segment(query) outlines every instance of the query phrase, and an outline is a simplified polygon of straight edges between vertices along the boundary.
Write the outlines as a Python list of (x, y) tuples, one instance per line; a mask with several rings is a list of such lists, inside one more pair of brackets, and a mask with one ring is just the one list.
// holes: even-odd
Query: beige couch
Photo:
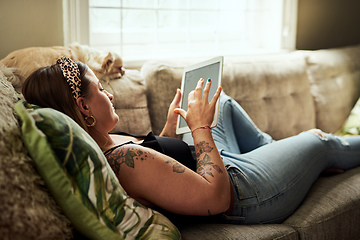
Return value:
[[(328, 132), (335, 132), (342, 127), (360, 95), (360, 46), (350, 46), (345, 48), (311, 51), (297, 51), (290, 53), (262, 56), (225, 57), (223, 80), (223, 88), (225, 92), (239, 102), (261, 129), (277, 139), (287, 137), (312, 128), (319, 128)], [(22, 144), (20, 130), (12, 107), (19, 97), (7, 78), (9, 70), (0, 65), (0, 207), (1, 211), (0, 224), (0, 235), (2, 239), (71, 239), (72, 226), (48, 193), (42, 180), (33, 168), (33, 164)], [(178, 224), (184, 239), (357, 239), (360, 235), (360, 167), (345, 173), (328, 177), (320, 177), (298, 210), (282, 224), (256, 225), (236, 225), (199, 222), (197, 218), (191, 218), (187, 221)], [(140, 134), (144, 134), (151, 130), (157, 135), (165, 123), (168, 106), (180, 84), (183, 67), (203, 59), (181, 60), (148, 61), (140, 66), (131, 66), (123, 78), (103, 82), (104, 87), (114, 94), (114, 105), (121, 118), (115, 129)]]

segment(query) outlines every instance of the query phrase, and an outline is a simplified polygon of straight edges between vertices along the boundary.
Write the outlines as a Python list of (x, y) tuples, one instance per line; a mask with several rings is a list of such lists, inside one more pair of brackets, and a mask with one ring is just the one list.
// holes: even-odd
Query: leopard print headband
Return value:
[(74, 61), (67, 57), (63, 57), (59, 59), (58, 58), (57, 62), (60, 66), (62, 73), (70, 87), (74, 98), (76, 101), (81, 95), (81, 84), (80, 73), (79, 69), (77, 65)]

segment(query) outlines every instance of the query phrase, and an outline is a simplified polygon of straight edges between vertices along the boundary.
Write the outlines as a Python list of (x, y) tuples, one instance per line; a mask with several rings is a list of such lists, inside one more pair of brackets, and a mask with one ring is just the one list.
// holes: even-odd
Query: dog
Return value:
[(88, 65), (88, 66), (99, 79), (109, 80), (119, 78), (125, 74), (125, 70), (123, 66), (123, 62), (120, 56), (114, 52), (107, 52), (98, 50), (85, 45), (81, 45), (77, 43), (72, 43), (67, 46), (41, 47), (31, 47), (18, 50), (12, 52), (3, 59), (0, 62), (7, 67), (6, 75), (16, 89), (21, 88), (20, 87), (27, 77), (28, 77), (35, 71), (43, 67), (54, 65), (58, 59), (64, 56), (68, 57), (73, 60), (82, 62)]

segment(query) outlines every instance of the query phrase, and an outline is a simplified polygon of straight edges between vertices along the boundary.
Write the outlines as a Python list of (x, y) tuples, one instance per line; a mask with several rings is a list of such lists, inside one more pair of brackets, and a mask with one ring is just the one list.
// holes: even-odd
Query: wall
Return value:
[(62, 20), (62, 0), (0, 0), (0, 20), (1, 24), (0, 53), (0, 60), (13, 51), (22, 48), (33, 46), (43, 46), (64, 45), (64, 38)]
[(338, 47), (360, 43), (360, 0), (298, 0), (298, 18), (296, 48), (303, 50), (312, 50), (316, 49)]

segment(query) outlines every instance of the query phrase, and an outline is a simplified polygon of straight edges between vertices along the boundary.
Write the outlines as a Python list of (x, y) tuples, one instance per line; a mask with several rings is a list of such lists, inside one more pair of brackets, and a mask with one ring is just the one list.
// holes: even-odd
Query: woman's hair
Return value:
[[(56, 64), (51, 66), (45, 67), (38, 70), (31, 74), (25, 81), (22, 87), (22, 92), (25, 98), (29, 103), (37, 105), (41, 107), (47, 107), (55, 109), (69, 116), (83, 128), (87, 131), (88, 130), (84, 118), (79, 109), (74, 98), (69, 85), (64, 77), (59, 64)], [(85, 64), (80, 62), (76, 62), (80, 72), (81, 88), (81, 96), (86, 97), (90, 96), (90, 85), (91, 81), (85, 76), (88, 70), (88, 66)]]

